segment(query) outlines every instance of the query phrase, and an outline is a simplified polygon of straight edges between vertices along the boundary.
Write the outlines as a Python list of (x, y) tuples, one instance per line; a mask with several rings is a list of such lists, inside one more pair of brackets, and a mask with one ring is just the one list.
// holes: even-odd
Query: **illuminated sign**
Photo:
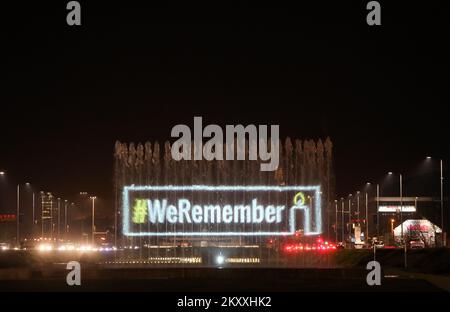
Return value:
[[(409, 219), (409, 220), (404, 221), (402, 225), (403, 225), (403, 231), (411, 235), (410, 231), (411, 232), (418, 232), (431, 234), (438, 233), (442, 233), (442, 230), (440, 228), (429, 221), (424, 219), (416, 220)], [(398, 225), (394, 230), (394, 235), (397, 236), (401, 236), (402, 234), (401, 235), (402, 226)]]
[[(379, 210), (377, 211), (381, 212), (394, 213), (400, 212), (400, 206), (398, 205), (390, 205), (388, 206), (379, 206)], [(416, 210), (415, 206), (409, 205), (403, 205), (402, 212), (406, 212), (407, 213), (412, 212), (416, 212)]]
[(303, 230), (304, 235), (316, 235), (322, 233), (321, 206), (321, 197), (320, 186), (211, 186), (203, 185), (181, 186), (138, 186), (132, 185), (123, 187), (122, 201), (123, 215), (123, 235), (128, 236), (269, 236), (292, 235), (299, 230)]

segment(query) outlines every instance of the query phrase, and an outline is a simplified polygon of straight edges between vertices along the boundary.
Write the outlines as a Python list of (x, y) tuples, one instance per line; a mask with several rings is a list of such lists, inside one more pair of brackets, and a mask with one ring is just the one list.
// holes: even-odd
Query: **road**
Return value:
[(81, 286), (67, 286), (65, 277), (66, 271), (58, 270), (44, 276), (34, 272), (31, 278), (15, 279), (0, 279), (0, 291), (126, 291), (179, 292), (320, 292), (324, 291), (331, 292), (353, 291), (358, 292), (402, 292), (427, 291), (436, 292), (444, 290), (436, 286), (423, 277), (399, 274), (384, 274), (381, 286), (368, 286), (366, 282), (367, 271), (356, 269), (275, 269), (253, 268), (231, 269), (138, 269), (103, 269), (83, 272)]

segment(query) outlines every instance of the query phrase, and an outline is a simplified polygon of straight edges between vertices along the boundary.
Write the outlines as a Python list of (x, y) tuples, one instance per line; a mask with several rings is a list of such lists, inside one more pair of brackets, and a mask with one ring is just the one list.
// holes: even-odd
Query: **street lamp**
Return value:
[(58, 197), (57, 200), (57, 218), (58, 216), (57, 223), (57, 237), (59, 241), (60, 238), (60, 217), (61, 213), (60, 212), (61, 208), (60, 206), (61, 198)]
[(342, 243), (344, 243), (344, 235), (345, 237), (344, 228), (345, 230), (344, 225), (344, 215), (345, 205), (344, 198), (341, 198), (341, 208), (342, 224), (342, 238), (341, 236), (342, 240)]
[(0, 171), (0, 176), (4, 176), (5, 174), (5, 172), (4, 171)]
[[(443, 191), (443, 179), (444, 181), (443, 172), (443, 161), (444, 160), (440, 159), (440, 196), (441, 216), (441, 228), (442, 238), (442, 242), (445, 247), (446, 243), (445, 241), (444, 243), (444, 210)], [(432, 158), (431, 156), (427, 156), (426, 159), (430, 160)]]
[(369, 222), (368, 203), (368, 194), (371, 183), (369, 182), (366, 183), (365, 192), (365, 233), (365, 239), (368, 244), (369, 241)]
[(43, 207), (44, 205), (44, 191), (40, 191), (41, 201), (41, 237), (44, 237), (44, 215), (43, 217), (44, 211)]
[(96, 196), (91, 196), (90, 198), (92, 201), (92, 244), (94, 244), (94, 240), (95, 226), (95, 202)]
[(68, 204), (68, 200), (64, 200), (64, 231), (65, 235), (64, 236), (66, 241), (67, 239), (67, 234), (68, 230), (67, 225), (67, 212)]
[[(37, 224), (36, 220), (35, 211), (35, 193), (33, 190), (32, 195), (32, 223), (31, 232), (31, 236), (34, 237), (35, 233), (35, 225)], [(30, 186), (30, 184), (28, 183), (25, 184), (28, 186)]]
[(360, 216), (360, 196), (359, 198), (360, 194), (360, 191), (357, 191), (357, 211), (358, 219), (357, 217), (358, 221), (358, 227), (360, 224), (359, 225)]
[[(403, 178), (402, 174), (399, 174), (399, 178), (400, 194), (400, 216), (401, 234), (401, 239), (404, 244), (403, 222)], [(388, 174), (393, 176), (393, 172), (389, 172)]]
[(20, 237), (19, 239), (20, 232), (19, 227), (20, 203), (20, 186), (18, 183), (17, 188), (17, 199), (16, 216), (16, 244), (18, 248), (20, 244)]
[(380, 190), (380, 186), (378, 183), (376, 187), (377, 197), (377, 226), (376, 230), (377, 234), (377, 240), (379, 240), (379, 204)]
[[(407, 248), (406, 243), (404, 239), (403, 218), (403, 176), (400, 172), (399, 176), (400, 194), (400, 217), (401, 237), (401, 242), (403, 243), (404, 247), (404, 264), (405, 270), (407, 267)], [(393, 176), (393, 172), (389, 172), (388, 174)]]
[(335, 241), (336, 245), (338, 241), (338, 202), (339, 201), (335, 200)]

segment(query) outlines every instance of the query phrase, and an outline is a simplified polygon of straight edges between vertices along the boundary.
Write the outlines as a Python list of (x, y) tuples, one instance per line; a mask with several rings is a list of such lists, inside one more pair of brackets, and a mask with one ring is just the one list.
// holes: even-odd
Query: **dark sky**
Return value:
[(121, 3), (82, 1), (82, 27), (66, 26), (66, 2), (33, 1), (30, 5), (21, 2), (15, 6), (2, 5), (0, 123), (0, 170), (5, 170), (11, 183), (31, 181), (40, 189), (50, 190), (64, 197), (86, 190), (108, 200), (112, 199), (113, 146), (116, 139), (127, 141), (164, 140), (170, 138), (171, 128), (178, 123), (192, 124), (193, 116), (203, 116), (205, 124), (280, 124), (281, 137), (325, 139), (329, 135), (334, 143), (338, 195), (352, 192), (368, 180), (377, 181), (389, 170), (411, 173), (428, 154), (449, 159), (448, 139), (449, 117), (444, 110), (449, 104), (449, 51), (448, 47), (449, 11), (446, 2), (382, 1), (382, 27), (369, 27), (366, 23), (366, 1), (319, 1), (315, 6), (303, 4), (295, 7), (251, 7), (245, 3), (210, 7), (179, 5), (152, 7), (126, 1)]

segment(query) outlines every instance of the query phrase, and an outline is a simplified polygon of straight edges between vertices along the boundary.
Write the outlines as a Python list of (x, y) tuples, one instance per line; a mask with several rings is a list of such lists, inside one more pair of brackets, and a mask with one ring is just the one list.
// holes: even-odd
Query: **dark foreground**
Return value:
[[(373, 292), (450, 291), (450, 249), (416, 250), (408, 252), (408, 271), (403, 270), (404, 255), (402, 250), (380, 250), (376, 256), (383, 269), (381, 286), (367, 286), (366, 277), (369, 271), (365, 269), (368, 262), (373, 260), (373, 255), (370, 250), (343, 250), (329, 255), (311, 254), (286, 257), (290, 262), (285, 261), (275, 268), (263, 264), (227, 265), (222, 268), (216, 267), (206, 267), (202, 264), (166, 265), (164, 266), (123, 259), (116, 255), (114, 259), (107, 255), (98, 254), (21, 252), (0, 253), (0, 291), (31, 291), (35, 292), (56, 291), (76, 292), (81, 291), (114, 291), (182, 292), (319, 292), (323, 291), (336, 292), (348, 291), (359, 292)], [(81, 265), (81, 286), (67, 286), (66, 276), (69, 272), (66, 268), (67, 263), (72, 260), (79, 261)]]
[[(53, 277), (33, 277), (29, 279), (0, 280), (0, 291), (36, 291), (40, 292), (53, 291), (113, 291), (188, 292), (314, 292), (323, 291), (340, 292), (344, 291), (361, 292), (377, 292), (381, 291), (396, 292), (406, 292), (417, 291), (438, 292), (442, 290), (424, 279), (392, 274), (384, 273), (381, 286), (368, 286), (366, 282), (367, 271), (356, 269), (270, 269), (256, 268), (234, 269), (207, 269), (201, 268), (179, 269), (138, 269), (112, 269), (96, 270), (96, 272), (86, 272), (80, 286), (67, 286), (64, 272), (54, 272)], [(171, 274), (165, 274), (170, 270)]]

